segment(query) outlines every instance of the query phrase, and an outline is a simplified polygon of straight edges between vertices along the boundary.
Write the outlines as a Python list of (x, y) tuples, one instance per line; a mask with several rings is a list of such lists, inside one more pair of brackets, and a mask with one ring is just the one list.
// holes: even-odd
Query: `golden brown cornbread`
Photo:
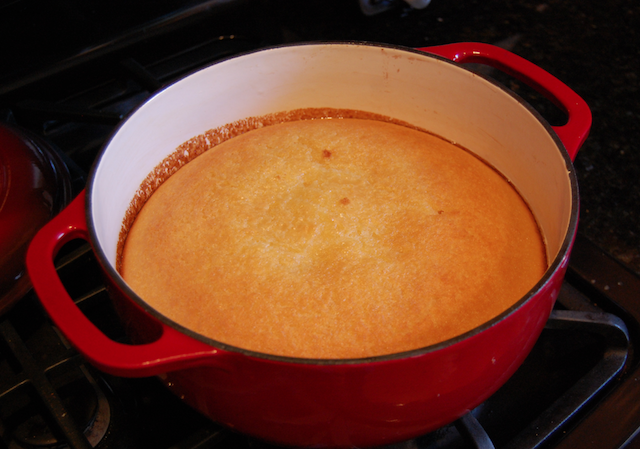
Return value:
[(361, 358), (421, 348), (460, 335), (500, 314), (530, 290), (546, 270), (544, 246), (535, 221), (524, 201), (502, 176), (468, 152), (427, 133), (376, 120), (326, 119), (285, 122), (251, 131), (217, 145), (184, 166), (156, 190), (139, 213), (126, 239), (120, 269), (125, 280), (148, 304), (177, 323), (220, 342), (263, 353), (308, 358)]

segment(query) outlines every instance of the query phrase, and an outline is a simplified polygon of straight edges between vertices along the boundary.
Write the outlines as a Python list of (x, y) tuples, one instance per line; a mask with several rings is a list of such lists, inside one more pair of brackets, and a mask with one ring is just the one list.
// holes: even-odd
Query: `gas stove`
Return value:
[[(159, 88), (199, 68), (229, 56), (273, 44), (296, 41), (295, 31), (275, 25), (273, 10), (283, 7), (279, 2), (208, 2), (167, 2), (123, 24), (112, 10), (96, 4), (94, 9), (67, 3), (76, 13), (66, 19), (71, 27), (81, 12), (102, 27), (98, 30), (83, 29), (92, 45), (84, 46), (57, 36), (61, 48), (37, 51), (38, 60), (18, 63), (25, 55), (13, 54), (16, 65), (2, 74), (0, 85), (0, 119), (38, 134), (58, 152), (68, 167), (74, 196), (80, 193), (102, 145), (124, 117)], [(640, 278), (579, 233), (572, 254), (568, 272), (552, 316), (533, 350), (520, 369), (495, 395), (454, 423), (422, 437), (393, 446), (399, 448), (621, 448), (638, 444), (634, 438), (640, 427), (640, 392), (637, 348), (640, 341)], [(38, 447), (161, 448), (268, 448), (273, 447), (209, 421), (176, 398), (156, 378), (126, 379), (103, 374), (84, 361), (50, 322), (31, 291), (0, 318), (0, 446), (17, 449)], [(124, 342), (126, 338), (103, 285), (99, 267), (88, 244), (74, 241), (64, 246), (55, 263), (63, 283), (83, 312), (109, 337)], [(16, 1), (1, 8), (26, 14), (34, 3)], [(405, 2), (395, 6), (397, 16), (413, 14)], [(392, 1), (384, 7), (393, 10)], [(383, 39), (387, 30), (377, 34)]]

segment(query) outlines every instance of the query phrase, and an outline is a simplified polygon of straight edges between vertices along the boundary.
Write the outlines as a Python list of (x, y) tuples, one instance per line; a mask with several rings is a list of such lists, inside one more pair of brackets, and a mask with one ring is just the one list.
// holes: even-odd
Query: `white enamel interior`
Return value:
[(491, 164), (511, 180), (529, 204), (541, 227), (547, 242), (549, 260), (553, 260), (562, 246), (570, 220), (572, 205), (571, 184), (565, 161), (548, 129), (518, 101), (495, 85), (450, 62), (400, 49), (354, 44), (311, 44), (264, 50), (221, 62), (189, 76), (154, 96), (126, 120), (107, 145), (93, 174), (90, 194), (91, 214), (95, 235), (108, 260), (115, 266), (116, 248), (125, 212), (142, 181), (153, 168), (184, 141), (207, 130), (247, 117), (301, 108), (324, 107), (357, 109), (382, 114), (414, 124), (466, 147)]

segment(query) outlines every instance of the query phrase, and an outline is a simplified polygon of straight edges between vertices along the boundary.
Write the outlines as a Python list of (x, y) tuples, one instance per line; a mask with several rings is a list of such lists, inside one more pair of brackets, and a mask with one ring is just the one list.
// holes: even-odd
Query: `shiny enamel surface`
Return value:
[[(86, 197), (80, 197), (33, 240), (28, 257), (29, 270), (46, 309), (71, 342), (95, 365), (110, 373), (125, 376), (159, 375), (177, 395), (215, 420), (236, 429), (281, 444), (297, 446), (367, 446), (389, 444), (423, 434), (457, 418), (486, 399), (510, 377), (528, 354), (547, 320), (560, 288), (577, 225), (578, 201), (576, 181), (566, 145), (574, 156), (590, 127), (590, 114), (585, 103), (563, 84), (531, 64), (503, 50), (480, 44), (460, 44), (432, 49), (450, 60), (459, 54), (483, 55), (484, 63), (493, 63), (532, 80), (567, 111), (570, 119), (565, 127), (551, 128), (517, 98), (500, 87), (447, 60), (407, 49), (347, 43), (302, 45), (269, 49), (234, 58), (197, 72), (151, 98), (120, 126), (102, 153), (91, 178)], [(550, 268), (541, 281), (518, 303), (497, 318), (466, 334), (434, 346), (406, 353), (361, 360), (302, 360), (258, 354), (217, 343), (180, 327), (151, 309), (120, 279), (113, 266), (122, 217), (140, 182), (154, 166), (183, 141), (206, 130), (246, 117), (305, 107), (355, 108), (386, 115), (420, 126), (473, 150), (511, 180), (532, 207), (547, 241)], [(90, 240), (104, 269), (109, 290), (133, 339), (143, 344), (131, 346), (111, 341), (87, 320), (68, 297), (52, 268), (51, 257), (64, 242), (76, 237)]]
[(0, 312), (7, 309), (27, 292), (31, 287), (25, 264), (25, 256), (29, 243), (38, 230), (67, 204), (70, 194), (70, 185), (69, 174), (64, 164), (54, 152), (45, 143), (23, 131), (5, 124), (0, 124)]

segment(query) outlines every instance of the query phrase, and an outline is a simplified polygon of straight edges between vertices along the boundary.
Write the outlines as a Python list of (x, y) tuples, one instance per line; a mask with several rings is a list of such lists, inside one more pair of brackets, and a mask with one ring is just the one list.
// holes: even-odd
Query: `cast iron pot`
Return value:
[(32, 288), (25, 264), (25, 258), (30, 242), (37, 232), (69, 203), (72, 198), (71, 178), (67, 167), (54, 148), (38, 136), (15, 126), (0, 122), (0, 314), (5, 313)]
[[(117, 376), (159, 376), (176, 395), (212, 419), (237, 430), (278, 444), (293, 446), (361, 447), (389, 444), (421, 435), (455, 420), (488, 398), (513, 374), (532, 348), (551, 312), (565, 272), (578, 221), (578, 194), (572, 159), (588, 134), (591, 122), (590, 110), (580, 97), (547, 72), (513, 54), (491, 45), (465, 43), (419, 50), (361, 43), (314, 43), (266, 49), (225, 60), (190, 75), (151, 97), (122, 123), (106, 145), (93, 168), (87, 190), (33, 239), (26, 262), (36, 291), (55, 324), (93, 365)], [(529, 204), (545, 237), (550, 265), (545, 275), (525, 297), (499, 316), (468, 333), (436, 345), (399, 354), (356, 360), (313, 360), (271, 356), (221, 344), (182, 327), (152, 309), (129, 288), (114, 268), (118, 238), (125, 212), (144, 177), (181, 143), (207, 130), (251, 116), (311, 107), (358, 109), (393, 117), (426, 129), (466, 147), (501, 171), (517, 188)], [(76, 307), (57, 278), (52, 259), (63, 244), (75, 238), (89, 240), (105, 273), (112, 299), (136, 345), (120, 344), (103, 335)], [(568, 113), (568, 121), (564, 126), (550, 127), (535, 111), (505, 88), (462, 67), (459, 62), (485, 63), (517, 76), (548, 97)]]

